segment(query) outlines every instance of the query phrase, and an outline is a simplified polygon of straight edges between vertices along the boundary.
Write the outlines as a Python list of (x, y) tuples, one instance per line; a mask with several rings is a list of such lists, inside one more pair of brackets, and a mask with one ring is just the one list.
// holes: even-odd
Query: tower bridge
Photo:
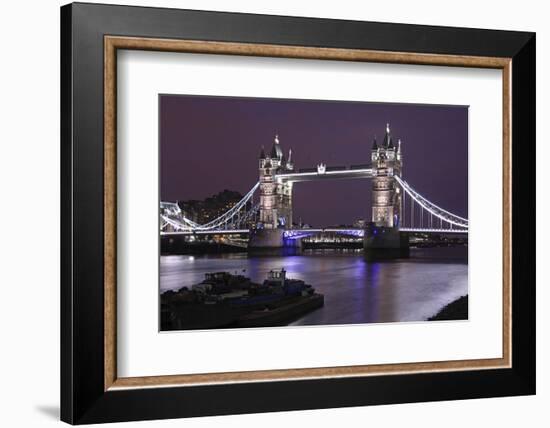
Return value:
[[(379, 143), (374, 139), (369, 163), (345, 166), (328, 166), (323, 163), (311, 168), (296, 169), (292, 157), (292, 149), (285, 156), (277, 134), (268, 153), (262, 145), (258, 161), (259, 180), (241, 200), (221, 216), (205, 224), (199, 224), (186, 217), (177, 204), (166, 202), (160, 203), (160, 215), (161, 235), (249, 235), (249, 248), (274, 248), (286, 246), (299, 246), (302, 238), (317, 233), (329, 232), (342, 233), (363, 238), (366, 251), (403, 253), (408, 251), (408, 233), (463, 234), (468, 233), (468, 220), (448, 211), (425, 198), (402, 178), (403, 158), (401, 139), (395, 143), (388, 123), (383, 141)], [(304, 229), (293, 222), (293, 186), (300, 182), (331, 180), (335, 179), (370, 179), (372, 196), (371, 221), (363, 228), (334, 228)]]

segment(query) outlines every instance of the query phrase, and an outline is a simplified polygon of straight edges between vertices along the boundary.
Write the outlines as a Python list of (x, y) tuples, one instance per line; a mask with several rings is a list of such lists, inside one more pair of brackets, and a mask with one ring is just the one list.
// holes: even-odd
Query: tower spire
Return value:
[(383, 147), (386, 148), (392, 148), (393, 146), (392, 140), (391, 137), (390, 125), (388, 122), (386, 125), (386, 131), (383, 143)]
[(292, 161), (292, 150), (290, 147), (288, 153), (288, 158), (286, 162), (286, 169), (291, 170), (295, 169)]
[(378, 149), (378, 147), (376, 135), (375, 134), (373, 141), (372, 149), (373, 151), (377, 151)]
[(283, 157), (283, 153), (281, 147), (279, 143), (279, 139), (278, 134), (275, 134), (274, 141), (271, 151), (271, 153), (270, 157), (273, 159), (277, 159), (281, 160)]

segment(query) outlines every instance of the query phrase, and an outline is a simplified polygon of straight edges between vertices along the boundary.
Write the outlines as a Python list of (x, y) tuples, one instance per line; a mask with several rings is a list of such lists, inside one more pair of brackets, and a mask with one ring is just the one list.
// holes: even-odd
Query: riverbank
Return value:
[(468, 295), (466, 295), (461, 297), (450, 303), (444, 307), (435, 315), (427, 319), (429, 321), (457, 320), (468, 320)]

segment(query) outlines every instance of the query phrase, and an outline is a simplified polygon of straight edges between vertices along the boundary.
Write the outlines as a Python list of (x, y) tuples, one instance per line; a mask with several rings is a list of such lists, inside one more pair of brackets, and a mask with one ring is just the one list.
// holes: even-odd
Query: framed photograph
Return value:
[(61, 154), (62, 158), (61, 419), (75, 424), (535, 394), (535, 37), (534, 33), (87, 4), (76, 4), (61, 7)]

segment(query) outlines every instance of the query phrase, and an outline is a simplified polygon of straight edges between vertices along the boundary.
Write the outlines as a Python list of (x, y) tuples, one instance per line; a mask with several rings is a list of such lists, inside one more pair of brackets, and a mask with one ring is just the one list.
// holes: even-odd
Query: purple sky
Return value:
[[(279, 139), (285, 153), (291, 148), (296, 169), (311, 167), (323, 162), (330, 166), (370, 163), (370, 152), (374, 135), (381, 141), (384, 135), (385, 125), (389, 121), (394, 141), (401, 137), (403, 157), (403, 178), (420, 193), (436, 204), (458, 215), (467, 217), (468, 107), (460, 106), (289, 100), (248, 98), (160, 95), (160, 148), (161, 200), (168, 201), (204, 198), (225, 189), (236, 190), (245, 193), (258, 181), (258, 157), (262, 143), (270, 151), (275, 133), (279, 133)], [(371, 204), (371, 180), (336, 180), (319, 182), (297, 183), (294, 187), (294, 218), (318, 226), (350, 224), (360, 217), (370, 220)]]

